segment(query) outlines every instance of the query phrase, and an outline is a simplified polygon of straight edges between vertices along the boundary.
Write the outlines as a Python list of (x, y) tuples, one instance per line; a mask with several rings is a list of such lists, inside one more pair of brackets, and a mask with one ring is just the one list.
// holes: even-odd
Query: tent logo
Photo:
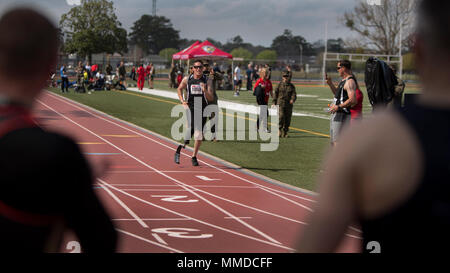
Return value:
[(203, 46), (202, 49), (206, 52), (210, 54), (212, 54), (215, 50), (215, 48), (211, 46)]

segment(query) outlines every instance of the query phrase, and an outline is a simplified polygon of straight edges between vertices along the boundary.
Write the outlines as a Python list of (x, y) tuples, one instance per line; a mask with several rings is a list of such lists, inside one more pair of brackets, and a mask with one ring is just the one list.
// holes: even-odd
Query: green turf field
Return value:
[[(325, 118), (292, 116), (291, 129), (288, 138), (281, 139), (277, 150), (273, 152), (260, 152), (261, 140), (249, 141), (226, 140), (215, 143), (206, 140), (200, 150), (215, 156), (271, 178), (308, 190), (315, 190), (317, 176), (323, 156), (329, 146), (329, 125), (328, 114), (322, 109), (327, 107), (328, 100), (332, 98), (331, 92), (328, 88), (317, 86), (297, 86), (298, 98), (294, 108), (294, 112), (311, 113)], [(81, 94), (72, 92), (62, 94), (58, 88), (50, 88), (49, 90), (116, 117), (170, 138), (171, 126), (179, 118), (172, 118), (170, 114), (172, 107), (179, 102), (175, 100), (128, 91), (94, 91), (90, 94)], [(241, 91), (239, 97), (234, 97), (232, 91), (218, 91), (219, 99), (256, 105), (255, 98), (249, 91)], [(167, 81), (161, 81), (155, 80), (155, 88), (176, 92), (175, 88), (169, 90)], [(365, 96), (364, 105), (365, 116), (370, 115), (371, 110), (364, 87), (363, 92)], [(416, 87), (412, 88), (407, 87), (406, 93), (419, 91)]]

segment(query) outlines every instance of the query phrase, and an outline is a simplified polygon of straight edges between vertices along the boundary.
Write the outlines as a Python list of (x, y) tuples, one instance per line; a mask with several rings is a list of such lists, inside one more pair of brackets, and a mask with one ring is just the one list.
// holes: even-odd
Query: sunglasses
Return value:
[(343, 66), (339, 66), (338, 68), (337, 66), (337, 70), (341, 69), (342, 67)]
[(203, 68), (203, 66), (193, 66), (194, 69), (199, 69)]

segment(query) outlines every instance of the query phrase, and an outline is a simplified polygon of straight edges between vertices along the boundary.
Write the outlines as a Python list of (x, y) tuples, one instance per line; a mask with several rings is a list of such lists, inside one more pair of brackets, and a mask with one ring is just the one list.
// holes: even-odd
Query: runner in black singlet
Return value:
[[(208, 104), (208, 100), (212, 101), (214, 99), (213, 92), (210, 86), (207, 85), (207, 76), (203, 74), (203, 62), (197, 59), (194, 63), (194, 73), (183, 79), (178, 88), (178, 96), (181, 102), (189, 112), (188, 115), (188, 127), (189, 129), (186, 136), (184, 145), (179, 145), (179, 146), (175, 154), (175, 163), (179, 164), (180, 154), (181, 149), (185, 147), (190, 141), (193, 135), (195, 140), (194, 149), (192, 157), (192, 162), (193, 166), (198, 166), (197, 154), (202, 142), (203, 136), (203, 128), (206, 122), (207, 117), (203, 117), (203, 112)], [(186, 90), (187, 101), (183, 96), (183, 91)]]

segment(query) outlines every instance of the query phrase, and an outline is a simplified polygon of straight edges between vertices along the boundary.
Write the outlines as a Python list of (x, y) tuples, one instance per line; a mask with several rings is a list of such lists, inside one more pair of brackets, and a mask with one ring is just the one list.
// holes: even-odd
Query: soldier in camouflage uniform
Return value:
[(288, 71), (284, 71), (282, 75), (283, 77), (282, 82), (280, 82), (275, 91), (273, 100), (273, 104), (279, 106), (279, 137), (288, 137), (288, 133), (291, 120), (293, 105), (296, 100), (297, 96), (296, 90), (294, 85), (290, 81), (291, 73)]
[[(216, 111), (218, 112), (218, 98), (216, 90), (217, 82), (218, 82), (224, 79), (221, 73), (214, 71), (212, 67), (210, 67), (208, 62), (206, 61), (204, 65), (204, 73), (208, 78), (207, 85), (212, 87), (212, 89), (214, 97), (213, 101), (208, 101), (208, 105), (212, 105), (216, 107)], [(211, 131), (213, 135), (212, 141), (217, 142), (216, 133), (215, 131), (216, 127), (214, 124), (211, 128)], [(215, 115), (215, 111), (211, 115), (210, 120), (215, 124), (219, 123), (217, 122), (217, 118), (219, 118)]]

